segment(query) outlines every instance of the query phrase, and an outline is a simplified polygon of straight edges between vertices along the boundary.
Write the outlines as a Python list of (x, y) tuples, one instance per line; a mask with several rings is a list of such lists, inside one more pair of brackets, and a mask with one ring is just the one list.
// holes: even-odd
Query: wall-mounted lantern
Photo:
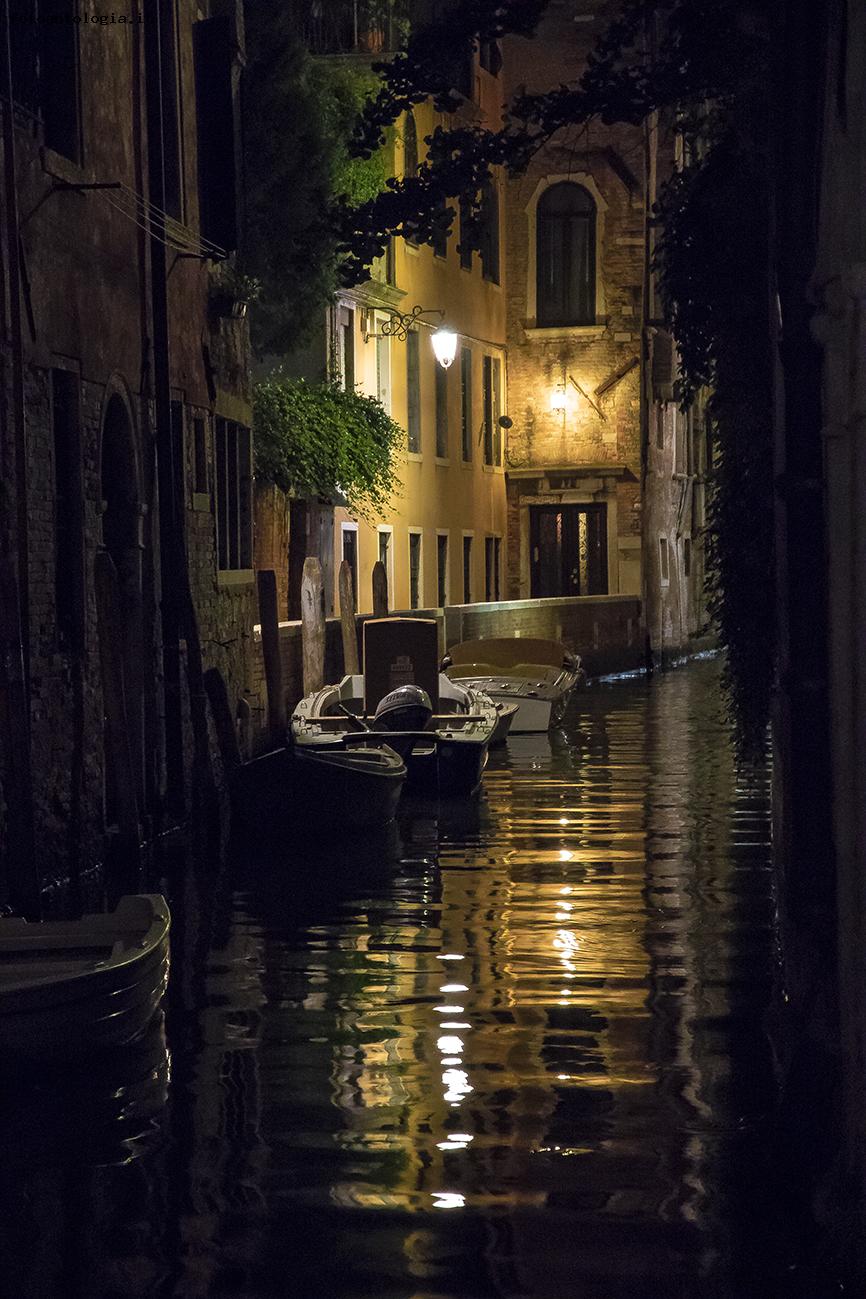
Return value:
[[(389, 314), (386, 320), (381, 321), (379, 331), (364, 330), (364, 343), (375, 337), (393, 337), (400, 341), (405, 341), (412, 327), (417, 323), (429, 324), (421, 318), (427, 315), (437, 315), (442, 322), (446, 313), (440, 309), (426, 309), (417, 304), (407, 313), (400, 312), (393, 308), (387, 308)], [(449, 368), (456, 356), (458, 338), (456, 333), (440, 325), (432, 334), (432, 346), (438, 363), (445, 369)]]
[(431, 341), (434, 353), (439, 364), (442, 368), (447, 370), (455, 359), (458, 339), (456, 333), (448, 329), (441, 327), (433, 333)]
[(564, 380), (557, 383), (551, 394), (550, 405), (551, 412), (564, 414), (567, 408), (567, 395)]

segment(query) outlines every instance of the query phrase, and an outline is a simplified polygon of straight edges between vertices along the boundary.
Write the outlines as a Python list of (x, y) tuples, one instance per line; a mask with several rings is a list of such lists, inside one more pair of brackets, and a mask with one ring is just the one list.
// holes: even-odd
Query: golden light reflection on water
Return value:
[[(718, 1133), (726, 1127), (733, 1064), (727, 1032), (743, 967), (754, 949), (759, 979), (765, 977), (769, 951), (766, 870), (766, 789), (736, 784), (714, 687), (715, 669), (703, 667), (654, 686), (590, 691), (580, 698), (566, 731), (552, 737), (521, 737), (491, 763), (477, 807), (427, 811), (402, 824), (404, 863), (388, 883), (305, 930), (271, 981), (275, 986), (272, 1067), (278, 1069), (282, 1108), (307, 1117), (279, 1130), (287, 1201), (311, 1214), (324, 1205), (369, 1215), (363, 1239), (375, 1254), (378, 1212), (388, 1215), (380, 1245), (393, 1249), (394, 1213), (406, 1215), (401, 1276), (430, 1284), (430, 1294), (524, 1294), (535, 1299), (574, 1299), (580, 1267), (606, 1274), (614, 1255), (633, 1272), (638, 1238), (645, 1268), (666, 1278), (671, 1268), (705, 1269), (719, 1241)], [(507, 1241), (478, 1250), (476, 1222), (498, 1235), (500, 1218), (508, 1223)], [(308, 1147), (321, 1151), (320, 1162), (304, 1160), (307, 1181), (292, 1175), (292, 1154)], [(665, 1244), (676, 1225), (697, 1232), (696, 1245)], [(737, 890), (747, 881), (760, 906), (749, 916)], [(355, 1294), (332, 1277), (321, 1293), (337, 1299)], [(449, 1247), (437, 1223), (467, 1223)], [(733, 938), (751, 924), (761, 930), (744, 944)], [(504, 1266), (511, 1290), (490, 1278)], [(323, 1070), (331, 1082), (326, 1109), (322, 1089)], [(577, 1230), (583, 1242), (579, 1260), (571, 1243)]]

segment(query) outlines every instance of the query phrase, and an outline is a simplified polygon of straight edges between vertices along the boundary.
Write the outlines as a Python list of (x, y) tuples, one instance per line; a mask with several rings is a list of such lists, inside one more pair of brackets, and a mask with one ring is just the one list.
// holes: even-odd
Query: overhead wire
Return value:
[(177, 252), (204, 260), (221, 261), (226, 258), (226, 250), (201, 236), (195, 234), (175, 218), (166, 213), (122, 182), (117, 189), (107, 189), (99, 191), (113, 209), (149, 236), (157, 238), (163, 245)]

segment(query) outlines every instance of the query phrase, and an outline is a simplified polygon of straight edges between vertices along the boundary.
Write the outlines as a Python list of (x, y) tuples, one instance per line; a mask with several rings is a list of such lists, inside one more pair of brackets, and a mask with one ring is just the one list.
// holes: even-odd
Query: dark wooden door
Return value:
[(550, 505), (530, 507), (530, 555), (531, 597), (538, 598), (583, 595), (607, 594), (607, 534), (606, 505), (602, 504)]

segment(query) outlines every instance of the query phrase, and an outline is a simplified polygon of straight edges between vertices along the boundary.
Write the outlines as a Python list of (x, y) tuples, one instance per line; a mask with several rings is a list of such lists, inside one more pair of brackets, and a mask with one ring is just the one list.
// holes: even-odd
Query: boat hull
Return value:
[(499, 704), (517, 704), (517, 711), (511, 725), (511, 733), (543, 732), (560, 724), (572, 693), (585, 676), (578, 657), (569, 651), (559, 642), (514, 637), (483, 639), (464, 642), (453, 647), (446, 658), (445, 675), (454, 683), (486, 694)]
[(160, 895), (141, 895), (124, 899), (110, 916), (86, 916), (80, 921), (30, 924), (20, 921), (0, 922), (0, 1060), (22, 1062), (75, 1060), (132, 1042), (144, 1032), (156, 1014), (168, 982), (170, 913)]
[(431, 732), (420, 739), (406, 755), (407, 777), (407, 792), (428, 797), (451, 798), (472, 796), (478, 790), (487, 761), (490, 738), (471, 739), (459, 737), (450, 738), (442, 733)]
[(330, 739), (328, 743), (298, 743), (292, 748), (271, 752), (244, 764), (235, 774), (232, 784), (233, 811), (245, 824), (263, 835), (286, 837), (310, 831), (327, 836), (328, 832), (382, 827), (393, 821), (407, 770), (395, 754), (381, 762), (373, 756), (382, 750), (348, 750)]

